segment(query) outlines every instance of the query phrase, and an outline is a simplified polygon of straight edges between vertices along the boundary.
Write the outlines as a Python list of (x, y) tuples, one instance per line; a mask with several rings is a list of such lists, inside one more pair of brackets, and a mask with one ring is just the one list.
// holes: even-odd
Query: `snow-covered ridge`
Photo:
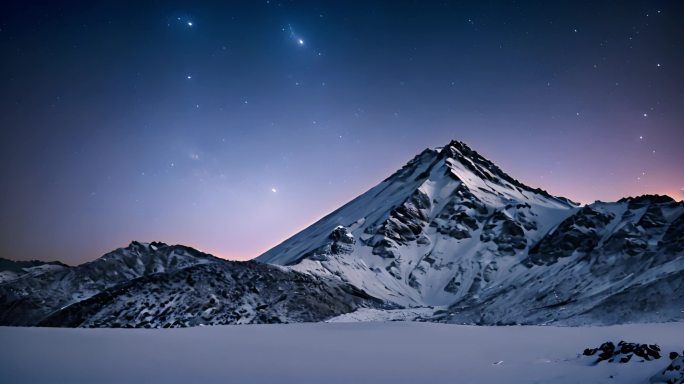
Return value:
[(68, 268), (68, 266), (58, 261), (46, 262), (37, 260), (23, 261), (17, 261), (1, 258), (0, 259), (0, 284), (1, 284), (15, 280), (24, 276), (35, 276), (47, 271)]
[(362, 307), (383, 308), (389, 307), (355, 287), (337, 280), (300, 273), (285, 268), (253, 262), (234, 262), (220, 259), (185, 246), (150, 243), (132, 242), (129, 246), (115, 250), (93, 261), (71, 268), (46, 270), (37, 275), (23, 277), (0, 286), (0, 325), (17, 325), (75, 327), (138, 327), (153, 328), (224, 324), (275, 323), (321, 321)]

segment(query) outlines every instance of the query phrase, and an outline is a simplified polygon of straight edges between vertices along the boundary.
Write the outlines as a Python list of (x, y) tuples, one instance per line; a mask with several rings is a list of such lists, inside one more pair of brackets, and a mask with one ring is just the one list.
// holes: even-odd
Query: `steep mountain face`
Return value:
[(616, 323), (630, 321), (684, 319), (680, 299), (683, 294), (682, 273), (684, 269), (684, 204), (662, 196), (647, 196), (623, 199), (615, 203), (597, 203), (582, 207), (570, 201), (524, 185), (462, 143), (456, 141), (441, 149), (424, 151), (400, 170), (369, 191), (259, 257), (260, 262), (279, 264), (318, 276), (332, 276), (356, 286), (373, 296), (403, 306), (434, 306), (437, 310), (427, 320), (486, 324), (509, 323)]
[[(573, 214), (579, 208), (569, 200), (551, 196), (543, 191), (529, 188), (506, 174), (493, 164), (462, 143), (453, 142), (440, 150), (426, 150), (389, 178), (359, 197), (258, 258), (261, 262), (291, 265), (295, 269), (321, 275), (334, 275), (357, 286), (372, 295), (405, 306), (446, 305), (474, 294), (506, 272), (508, 266), (519, 262), (529, 249), (560, 221)], [(348, 239), (345, 247), (339, 247), (339, 237)]]
[(158, 243), (149, 244), (134, 242), (127, 247), (118, 249), (92, 262), (69, 268), (46, 271), (42, 274), (22, 277), (0, 285), (0, 325), (28, 325), (78, 327), (180, 327), (207, 324), (232, 324), (319, 321), (355, 310), (360, 307), (384, 308), (389, 306), (354, 287), (335, 279), (314, 276), (254, 262), (230, 262), (198, 251), (188, 247)]

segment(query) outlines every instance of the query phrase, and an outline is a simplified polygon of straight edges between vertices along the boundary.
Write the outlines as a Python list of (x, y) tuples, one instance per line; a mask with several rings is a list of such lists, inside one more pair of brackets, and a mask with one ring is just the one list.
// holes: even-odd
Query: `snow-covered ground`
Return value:
[[(486, 327), (406, 322), (369, 322), (365, 323), (325, 323), (199, 327), (182, 329), (84, 329), (0, 327), (0, 383), (361, 383), (647, 383), (649, 378), (668, 364), (667, 353), (684, 349), (684, 323), (622, 325), (606, 327), (542, 327), (530, 326)], [(608, 340), (660, 344), (664, 358), (654, 361), (591, 365), (595, 358), (577, 356), (587, 347), (596, 347)]]

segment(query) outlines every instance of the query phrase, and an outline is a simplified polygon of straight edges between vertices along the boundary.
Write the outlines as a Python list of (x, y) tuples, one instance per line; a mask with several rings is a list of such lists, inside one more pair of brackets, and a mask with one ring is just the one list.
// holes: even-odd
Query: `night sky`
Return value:
[(310, 2), (272, 0), (241, 2), (108, 1), (31, 3), (2, 1), (0, 8), (0, 180), (0, 257), (84, 262), (135, 240), (186, 244), (227, 259), (253, 258), (384, 179), (426, 147), (442, 146), (454, 138), (465, 142), (522, 182), (577, 201), (611, 200), (647, 193), (667, 194), (680, 200), (684, 193), (684, 2), (521, 2), (332, 1)]

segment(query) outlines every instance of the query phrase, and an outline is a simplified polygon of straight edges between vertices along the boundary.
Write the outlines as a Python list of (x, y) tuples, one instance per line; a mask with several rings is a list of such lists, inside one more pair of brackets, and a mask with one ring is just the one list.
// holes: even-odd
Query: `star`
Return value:
[(187, 79), (192, 79), (192, 76), (191, 75), (187, 75)]
[(275, 188), (271, 188), (271, 192), (273, 193), (277, 193), (277, 189)]
[(188, 21), (187, 24), (188, 26), (192, 27), (193, 25), (194, 24), (190, 21)]
[(299, 45), (304, 45), (304, 40), (300, 38), (301, 39), (297, 39), (299, 40), (297, 41)]
[(648, 117), (648, 114), (647, 113), (643, 113), (643, 117)]
[(640, 140), (643, 140), (643, 136), (641, 134), (639, 137)]

